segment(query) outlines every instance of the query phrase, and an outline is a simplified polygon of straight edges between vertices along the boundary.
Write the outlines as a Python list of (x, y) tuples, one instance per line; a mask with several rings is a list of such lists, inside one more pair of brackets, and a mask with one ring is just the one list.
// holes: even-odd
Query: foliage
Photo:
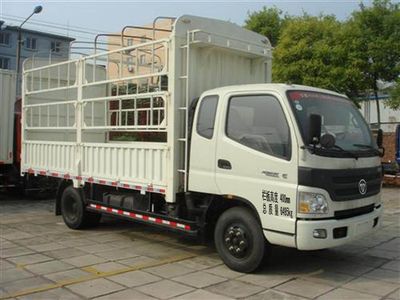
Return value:
[[(332, 16), (310, 16), (306, 14), (300, 17), (282, 16), (282, 11), (276, 8), (264, 8), (260, 11), (249, 14), (246, 24), (247, 28), (267, 36), (275, 47), (273, 65), (273, 78), (275, 82), (286, 82), (309, 85), (334, 90), (346, 94), (352, 98), (357, 98), (371, 92), (378, 93), (376, 81), (380, 80), (386, 82), (399, 81), (400, 69), (400, 19), (399, 4), (394, 4), (388, 0), (375, 0), (372, 5), (367, 7), (361, 4), (359, 10), (353, 12), (349, 20), (340, 22)], [(400, 83), (391, 92), (392, 97), (388, 104), (393, 108), (400, 108)]]
[(396, 110), (400, 110), (400, 78), (397, 78), (396, 83), (396, 85), (389, 90), (389, 95), (390, 97), (387, 102), (386, 102), (389, 107)]
[(264, 7), (261, 11), (249, 13), (247, 18), (245, 21), (245, 27), (250, 30), (257, 32), (267, 37), (270, 41), (272, 46), (275, 47), (277, 44), (284, 23), (290, 18), (286, 15), (282, 18), (282, 11), (275, 7), (271, 8)]
[(352, 67), (358, 70), (358, 74), (364, 84), (360, 88), (364, 91), (374, 91), (376, 94), (378, 90), (377, 84), (377, 80), (381, 80), (387, 82), (391, 82), (399, 78), (400, 72), (400, 12), (398, 4), (393, 4), (387, 0), (375, 0), (372, 6), (368, 7), (360, 5), (361, 10), (353, 12), (352, 16), (345, 26), (346, 43), (344, 44), (348, 53), (350, 62)]
[(332, 16), (322, 16), (316, 17), (304, 15), (300, 17), (293, 18), (286, 25), (282, 32), (277, 46), (274, 52), (273, 73), (274, 81), (308, 85), (329, 89), (341, 92), (348, 92), (354, 83), (350, 78), (355, 75), (355, 71), (347, 68), (348, 64), (348, 57), (342, 42), (343, 38), (343, 25)]

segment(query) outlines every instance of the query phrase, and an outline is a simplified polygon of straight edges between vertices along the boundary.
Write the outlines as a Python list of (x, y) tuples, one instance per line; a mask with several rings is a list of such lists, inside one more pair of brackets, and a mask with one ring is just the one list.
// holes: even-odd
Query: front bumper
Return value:
[[(341, 220), (335, 220), (331, 219), (327, 220), (298, 220), (297, 224), (296, 245), (299, 250), (313, 250), (329, 248), (342, 245), (356, 239), (358, 239), (379, 227), (381, 222), (382, 206), (374, 209), (374, 211), (368, 214)], [(326, 229), (326, 238), (315, 238), (313, 232), (318, 229)]]

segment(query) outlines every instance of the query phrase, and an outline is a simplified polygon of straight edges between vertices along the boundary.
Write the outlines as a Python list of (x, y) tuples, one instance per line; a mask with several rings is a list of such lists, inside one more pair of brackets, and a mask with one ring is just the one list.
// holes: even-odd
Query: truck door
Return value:
[(208, 95), (201, 98), (197, 106), (196, 112), (193, 121), (191, 133), (190, 158), (189, 190), (215, 194), (218, 193), (215, 177), (216, 141), (217, 139), (215, 130), (216, 126), (216, 120), (219, 98), (217, 95)]
[(218, 188), (221, 194), (228, 195), (244, 199), (252, 203), (260, 217), (264, 233), (271, 242), (283, 235), (288, 238), (287, 246), (294, 246), (296, 206), (297, 174), (297, 154), (294, 145), (295, 139), (286, 116), (285, 109), (279, 101), (279, 95), (269, 94), (231, 94), (225, 98), (221, 110), (222, 115), (218, 133), (218, 137), (216, 157), (216, 180)]

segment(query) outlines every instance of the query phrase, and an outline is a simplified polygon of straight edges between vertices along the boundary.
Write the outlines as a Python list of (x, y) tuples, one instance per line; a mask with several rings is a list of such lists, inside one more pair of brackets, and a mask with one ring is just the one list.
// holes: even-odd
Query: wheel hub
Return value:
[(225, 245), (229, 251), (232, 255), (238, 258), (242, 258), (246, 255), (248, 247), (248, 241), (244, 229), (238, 226), (231, 226), (226, 230), (224, 238)]

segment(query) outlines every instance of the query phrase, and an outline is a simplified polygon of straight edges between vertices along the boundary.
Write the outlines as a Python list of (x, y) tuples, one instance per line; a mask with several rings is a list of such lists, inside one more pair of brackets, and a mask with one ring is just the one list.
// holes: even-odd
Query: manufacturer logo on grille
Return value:
[(359, 191), (361, 195), (362, 195), (366, 194), (367, 190), (367, 182), (363, 179), (361, 179), (358, 184)]

